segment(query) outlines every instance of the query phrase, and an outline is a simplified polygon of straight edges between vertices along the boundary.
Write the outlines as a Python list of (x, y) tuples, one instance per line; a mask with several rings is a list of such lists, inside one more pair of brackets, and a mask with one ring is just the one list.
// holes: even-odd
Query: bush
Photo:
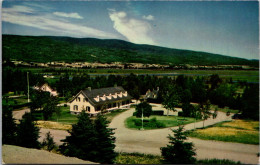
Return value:
[(226, 159), (205, 159), (203, 160), (199, 160), (195, 163), (198, 164), (241, 164), (241, 163), (239, 160), (238, 162)]
[(134, 111), (133, 116), (136, 116), (137, 112), (135, 112)]
[(183, 112), (178, 112), (178, 116), (183, 116)]
[[(153, 118), (149, 120), (145, 119), (143, 121), (143, 125), (144, 127), (157, 128), (165, 128), (166, 126), (166, 125), (156, 120), (158, 119), (155, 118)], [(134, 122), (136, 126), (142, 126), (142, 122), (141, 119), (135, 119)]]
[(164, 111), (162, 110), (158, 110), (160, 111), (152, 111), (152, 114), (150, 115), (154, 115), (163, 116), (164, 115)]

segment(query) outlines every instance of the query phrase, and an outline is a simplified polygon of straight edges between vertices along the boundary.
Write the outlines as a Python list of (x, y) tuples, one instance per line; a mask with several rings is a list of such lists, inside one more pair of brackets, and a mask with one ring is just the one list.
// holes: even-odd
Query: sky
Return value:
[(9, 34), (39, 36), (66, 36), (82, 38), (119, 39), (139, 44), (145, 44), (161, 46), (170, 48), (183, 49), (207, 52), (249, 59), (259, 59), (259, 5), (257, 1), (206, 1), (208, 2), (197, 1), (98, 1), (21, 1), (7, 0), (2, 2), (2, 34)]

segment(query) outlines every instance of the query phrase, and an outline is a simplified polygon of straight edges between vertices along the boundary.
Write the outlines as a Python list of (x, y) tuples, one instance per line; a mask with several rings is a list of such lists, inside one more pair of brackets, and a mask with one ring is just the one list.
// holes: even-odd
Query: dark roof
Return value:
[[(123, 92), (124, 94), (125, 90), (121, 87), (120, 86), (116, 87), (112, 87), (96, 89), (89, 90), (89, 89), (82, 90), (83, 95), (87, 96), (87, 97), (91, 103), (92, 102), (95, 105), (102, 105), (102, 104), (114, 102), (118, 100), (127, 100), (132, 98), (129, 94), (129, 92), (125, 98), (124, 96), (121, 98), (117, 97), (116, 99), (114, 98), (110, 100), (108, 100), (108, 99), (104, 101), (101, 98), (99, 102), (95, 102), (97, 101), (95, 99), (93, 99), (99, 95), (101, 97), (105, 94), (107, 96), (109, 96), (110, 92), (113, 96), (113, 94)], [(71, 101), (72, 102), (75, 98)]]

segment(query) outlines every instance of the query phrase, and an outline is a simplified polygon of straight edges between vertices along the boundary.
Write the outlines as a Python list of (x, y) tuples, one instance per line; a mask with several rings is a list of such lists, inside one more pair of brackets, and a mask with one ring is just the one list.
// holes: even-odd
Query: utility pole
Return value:
[(143, 125), (143, 107), (142, 109), (142, 126), (141, 130), (144, 130)]
[(28, 90), (28, 104), (29, 102), (29, 72), (27, 72), (27, 78)]

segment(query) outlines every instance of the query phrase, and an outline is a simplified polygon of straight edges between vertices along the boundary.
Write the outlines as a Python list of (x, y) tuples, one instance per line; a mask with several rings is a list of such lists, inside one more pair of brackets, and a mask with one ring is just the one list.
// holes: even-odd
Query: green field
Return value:
[(21, 97), (12, 98), (2, 99), (2, 105), (15, 106), (21, 106), (25, 105), (26, 106), (28, 102), (28, 100), (27, 96), (19, 96)]
[(230, 80), (231, 77), (233, 81), (259, 82), (259, 71), (257, 70), (171, 70), (167, 69), (165, 70), (137, 69), (81, 69), (71, 68), (63, 69), (61, 70), (57, 68), (53, 70), (46, 70), (46, 68), (36, 68), (26, 67), (22, 67), (18, 69), (20, 69), (24, 71), (30, 71), (33, 73), (43, 73), (48, 74), (50, 73), (54, 75), (58, 72), (58, 75), (56, 75), (56, 79), (50, 78), (46, 78), (46, 79), (49, 83), (53, 83), (57, 81), (60, 75), (65, 73), (65, 71), (69, 71), (70, 72), (74, 75), (88, 74), (91, 76), (100, 74), (111, 75), (109, 74), (118, 75), (123, 74), (123, 75), (132, 73), (137, 74), (160, 74), (156, 76), (163, 76), (163, 74), (175, 74), (170, 77), (175, 77), (181, 74), (194, 77), (195, 76), (209, 76), (213, 74), (217, 74), (223, 79)]
[[(177, 126), (181, 124), (187, 124), (195, 122), (195, 120), (196, 119), (187, 117), (169, 116), (161, 116), (153, 115), (148, 118), (146, 117), (143, 119), (149, 119), (156, 118), (158, 122), (162, 123), (165, 125), (165, 129), (167, 127), (173, 127)], [(137, 120), (141, 120), (141, 118), (137, 118), (136, 116), (131, 116), (125, 120), (125, 124), (127, 128), (135, 129), (139, 129), (142, 127), (140, 126), (136, 126), (134, 121)], [(158, 129), (156, 128), (148, 127), (144, 127), (144, 129)]]
[(189, 136), (206, 140), (215, 140), (220, 141), (233, 142), (249, 144), (254, 144), (258, 145), (259, 143), (259, 121), (241, 120), (233, 120), (235, 121), (228, 122), (224, 122), (216, 124), (213, 126), (208, 127), (204, 129), (199, 129), (190, 132)]

